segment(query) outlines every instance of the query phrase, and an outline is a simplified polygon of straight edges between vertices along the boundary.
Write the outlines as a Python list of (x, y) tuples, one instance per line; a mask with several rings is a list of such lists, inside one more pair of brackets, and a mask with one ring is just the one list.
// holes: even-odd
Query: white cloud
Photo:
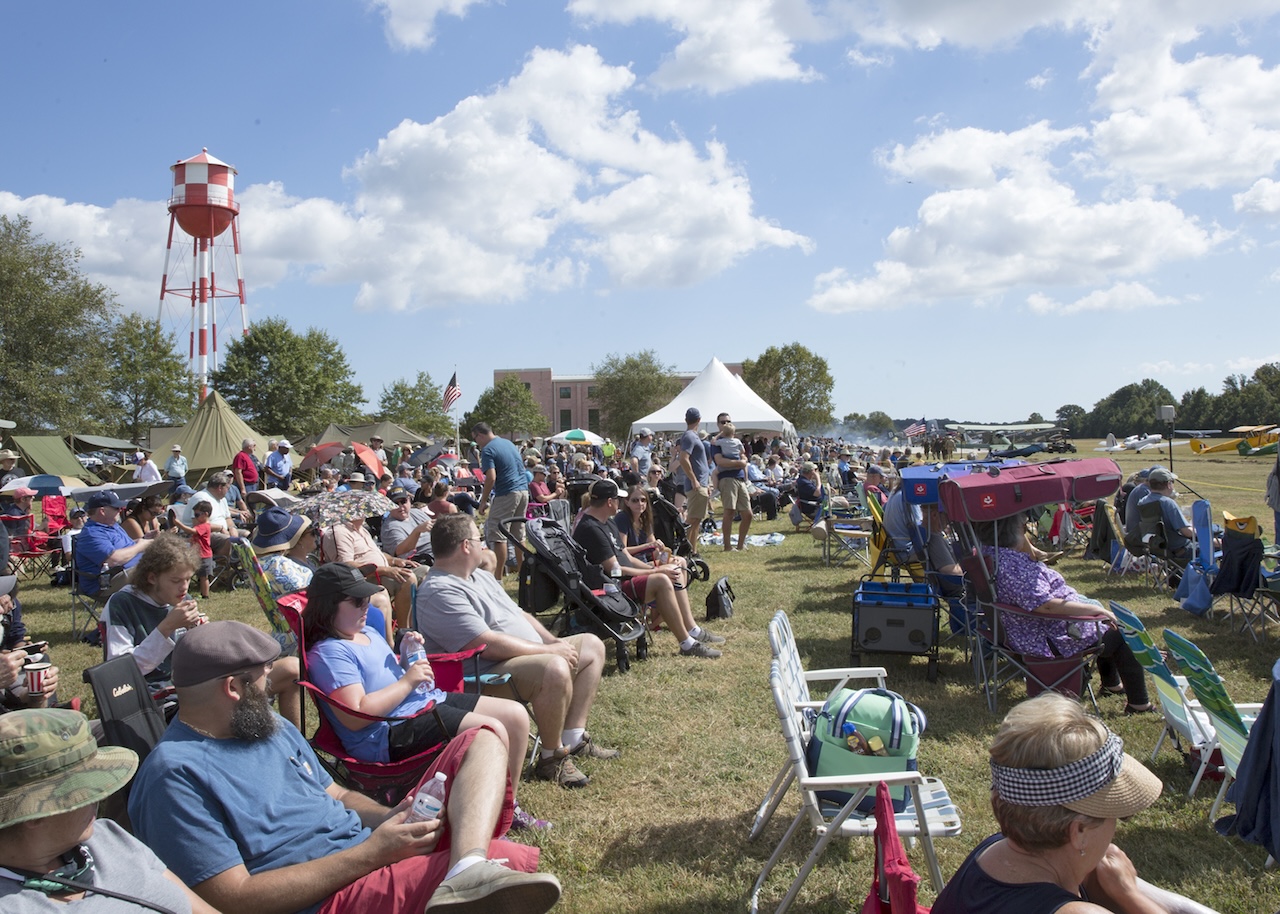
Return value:
[(568, 11), (589, 22), (629, 25), (644, 18), (665, 24), (681, 35), (680, 41), (647, 81), (663, 90), (696, 88), (712, 93), (724, 92), (763, 81), (809, 81), (818, 77), (815, 72), (792, 59), (798, 41), (822, 38), (822, 32), (806, 0), (686, 0), (569, 0)]
[(1228, 373), (1252, 375), (1257, 368), (1264, 364), (1280, 362), (1280, 352), (1264, 356), (1243, 356), (1227, 359), (1226, 364)]
[(427, 49), (434, 41), (433, 31), (436, 18), (443, 13), (462, 18), (468, 8), (484, 0), (367, 0), (370, 7), (381, 11), (385, 19), (385, 30), (388, 41), (394, 47), (409, 49)]
[(878, 163), (899, 178), (925, 181), (945, 187), (992, 187), (1002, 176), (1012, 173), (1046, 175), (1052, 168), (1048, 156), (1059, 147), (1084, 138), (1088, 134), (1082, 127), (1055, 131), (1045, 120), (1011, 133), (991, 131), (973, 127), (939, 131), (917, 140), (909, 147), (899, 144), (890, 151), (881, 151), (877, 156)]
[(1247, 191), (1234, 194), (1232, 199), (1235, 212), (1265, 216), (1273, 216), (1280, 213), (1280, 183), (1268, 178), (1259, 178)]
[(1177, 363), (1166, 360), (1155, 362), (1142, 362), (1137, 367), (1138, 373), (1144, 377), (1177, 376), (1201, 376), (1214, 371), (1214, 365), (1210, 363), (1185, 362)]
[(1073, 302), (1062, 304), (1039, 292), (1028, 295), (1027, 304), (1031, 311), (1042, 314), (1057, 313), (1065, 316), (1088, 311), (1129, 311), (1138, 309), (1178, 304), (1180, 300), (1175, 297), (1158, 295), (1140, 282), (1121, 282), (1107, 289), (1094, 290)]
[[(239, 188), (246, 280), (253, 286), (268, 286), (289, 278), (356, 285), (358, 307), (400, 310), (463, 302), (518, 301), (534, 290), (554, 290), (581, 283), (599, 264), (613, 284), (632, 287), (685, 285), (704, 280), (765, 247), (811, 249), (811, 241), (754, 214), (750, 183), (719, 142), (699, 147), (683, 138), (665, 139), (643, 128), (638, 113), (619, 103), (635, 80), (628, 68), (606, 66), (592, 47), (577, 47), (567, 51), (534, 50), (520, 73), (487, 95), (468, 97), (428, 124), (405, 119), (346, 170), (358, 189), (352, 203), (291, 196), (278, 181)], [(165, 204), (122, 201), (107, 209), (48, 198), (0, 194), (0, 213), (26, 213), (51, 238), (73, 238), (85, 250), (84, 269), (118, 290), (149, 289), (144, 301), (158, 299)]]
[(1025, 85), (1033, 90), (1040, 91), (1047, 87), (1052, 80), (1053, 76), (1053, 69), (1047, 68), (1038, 74), (1025, 80)]
[(892, 66), (894, 62), (893, 56), (885, 53), (869, 53), (857, 48), (847, 51), (846, 58), (853, 65), (868, 69), (881, 66), (885, 67)]

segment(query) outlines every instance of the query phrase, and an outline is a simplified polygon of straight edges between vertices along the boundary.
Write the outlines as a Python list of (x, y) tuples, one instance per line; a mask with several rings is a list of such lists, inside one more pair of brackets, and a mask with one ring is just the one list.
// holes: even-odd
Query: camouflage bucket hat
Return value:
[(98, 747), (84, 715), (76, 711), (56, 709), (31, 709), (0, 715), (0, 827), (70, 811), (99, 802), (121, 787), (133, 776), (138, 764), (137, 756), (132, 750), (115, 747)]

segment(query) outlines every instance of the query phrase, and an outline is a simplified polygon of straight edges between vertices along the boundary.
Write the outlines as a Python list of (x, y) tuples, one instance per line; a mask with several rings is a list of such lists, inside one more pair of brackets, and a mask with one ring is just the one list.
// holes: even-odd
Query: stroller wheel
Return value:
[(710, 577), (710, 570), (708, 564), (699, 558), (690, 558), (689, 563), (691, 575), (695, 580), (704, 581), (708, 581)]
[(616, 664), (619, 673), (624, 673), (628, 671), (630, 667), (630, 660), (627, 649), (626, 644), (620, 640), (615, 640)]
[(648, 644), (648, 635), (646, 634), (635, 641), (636, 647), (636, 660), (639, 661), (647, 660), (649, 655)]

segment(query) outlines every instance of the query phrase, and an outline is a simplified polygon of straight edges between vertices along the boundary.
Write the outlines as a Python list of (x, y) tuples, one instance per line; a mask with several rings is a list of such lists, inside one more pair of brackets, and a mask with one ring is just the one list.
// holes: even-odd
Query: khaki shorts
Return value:
[(751, 498), (749, 489), (743, 480), (734, 478), (719, 479), (719, 490), (723, 509), (727, 512), (731, 510), (747, 512), (751, 510), (750, 502)]
[[(395, 597), (402, 587), (402, 583), (399, 579), (386, 574), (376, 574), (376, 577), (371, 574), (370, 579), (384, 587), (391, 598)], [(416, 584), (420, 585), (422, 581), (430, 571), (429, 566), (419, 565), (410, 570), (414, 572)]]
[(499, 542), (506, 543), (499, 526), (499, 522), (518, 516), (519, 522), (510, 525), (509, 530), (518, 542), (522, 542), (524, 537), (524, 522), (529, 502), (529, 496), (527, 490), (494, 497), (488, 508), (484, 529), (484, 539), (491, 548)]
[[(482, 690), (485, 694), (497, 697), (510, 698), (513, 687), (519, 700), (525, 702), (533, 701), (540, 695), (545, 678), (545, 668), (555, 655), (545, 654), (535, 654), (516, 657), (494, 664), (487, 672), (495, 674), (510, 674), (510, 682), (483, 686)], [(581, 653), (584, 640), (597, 637), (589, 633), (580, 633), (560, 639), (571, 644)]]
[(707, 488), (704, 487), (698, 490), (689, 490), (685, 492), (686, 504), (686, 522), (695, 529), (708, 514), (710, 497)]

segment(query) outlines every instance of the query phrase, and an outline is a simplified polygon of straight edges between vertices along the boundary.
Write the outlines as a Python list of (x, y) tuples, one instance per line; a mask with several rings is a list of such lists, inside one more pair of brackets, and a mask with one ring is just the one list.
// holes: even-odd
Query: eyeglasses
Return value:
[(368, 597), (359, 598), (351, 597), (344, 597), (341, 603), (349, 604), (358, 609), (366, 609), (370, 604), (370, 598)]

